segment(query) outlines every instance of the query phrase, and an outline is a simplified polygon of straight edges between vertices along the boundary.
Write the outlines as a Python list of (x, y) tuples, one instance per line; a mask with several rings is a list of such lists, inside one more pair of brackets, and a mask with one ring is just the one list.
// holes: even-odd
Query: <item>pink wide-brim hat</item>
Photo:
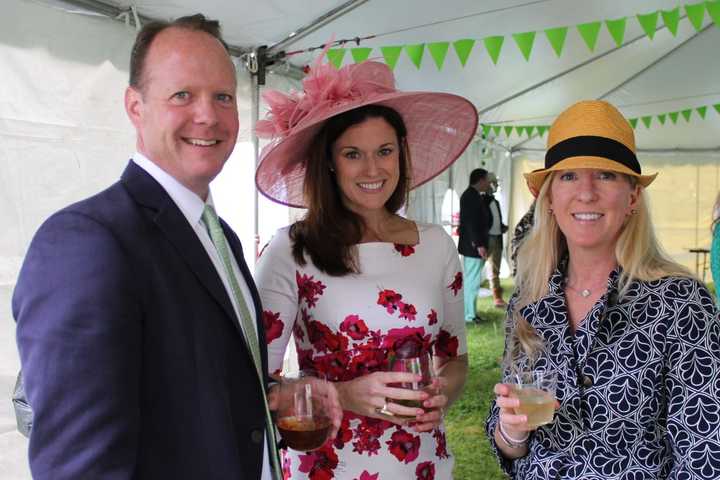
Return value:
[(434, 92), (400, 92), (395, 89), (393, 74), (387, 65), (372, 60), (361, 63), (347, 65), (338, 70), (328, 64), (317, 63), (303, 82), (304, 91), (287, 94), (272, 90), (266, 91), (263, 96), (270, 109), (265, 119), (258, 122), (256, 132), (259, 137), (273, 139), (263, 148), (256, 176), (257, 189), (266, 197), (278, 203), (294, 207), (304, 208), (304, 187), (305, 167), (309, 159), (309, 146), (327, 119), (356, 108), (373, 104), (390, 107), (401, 115), (407, 128), (407, 138), (412, 166), (410, 188), (415, 188), (429, 181), (444, 171), (461, 155), (474, 136), (478, 123), (478, 114), (473, 104), (465, 98), (453, 94)]

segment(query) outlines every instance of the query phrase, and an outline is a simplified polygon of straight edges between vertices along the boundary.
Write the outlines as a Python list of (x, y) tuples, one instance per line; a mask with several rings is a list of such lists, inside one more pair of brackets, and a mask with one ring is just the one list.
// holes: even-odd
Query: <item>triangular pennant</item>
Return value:
[(662, 13), (663, 22), (673, 36), (676, 36), (680, 17), (680, 11), (678, 6), (675, 9), (667, 11), (663, 10)]
[(505, 126), (504, 129), (505, 134), (508, 138), (511, 135), (514, 127), (512, 126)]
[(656, 31), (659, 12), (655, 10), (655, 12), (648, 14), (638, 14), (637, 18), (643, 30), (647, 36), (651, 39), (653, 39)]
[(527, 62), (528, 61), (533, 47), (536, 32), (529, 32), (517, 33), (512, 35), (518, 47), (522, 53)]
[(405, 45), (405, 49), (406, 53), (411, 60), (414, 65), (419, 69), (421, 65), (424, 51), (424, 44), (414, 44), (410, 45)]
[(606, 20), (605, 23), (608, 30), (615, 42), (618, 47), (622, 45), (624, 38), (625, 29), (626, 25), (626, 17), (614, 20)]
[(497, 64), (498, 59), (501, 51), (504, 40), (504, 36), (491, 36), (483, 39), (484, 45), (494, 64)]
[(676, 124), (678, 119), (679, 112), (671, 112), (668, 114), (673, 124)]
[(449, 46), (449, 42), (438, 42), (434, 43), (429, 43), (427, 46), (434, 61), (438, 69), (441, 70), (444, 64), (447, 53)]
[(344, 56), (346, 52), (346, 49), (328, 49), (326, 54), (329, 61), (337, 70), (341, 67)]
[(553, 49), (559, 58), (562, 53), (568, 30), (568, 27), (559, 27), (557, 28), (546, 29), (545, 33)]
[(396, 65), (403, 48), (402, 46), (387, 46), (383, 47), (380, 47), (382, 55), (384, 59), (386, 64), (392, 69), (394, 69)]
[(687, 17), (697, 32), (701, 30), (704, 17), (705, 6), (702, 2), (695, 4), (685, 4), (685, 10), (687, 14)]
[(368, 59), (371, 52), (372, 52), (372, 48), (364, 47), (357, 48), (351, 48), (351, 54), (355, 63), (360, 63)]
[(523, 126), (518, 126), (514, 128), (518, 136), (522, 137), (523, 134), (525, 130), (525, 127)]
[(658, 121), (659, 121), (661, 125), (664, 125), (666, 120), (667, 114), (659, 114), (658, 116), (657, 114)]
[(471, 39), (461, 39), (453, 42), (453, 46), (456, 53), (462, 66), (464, 67), (476, 41), (477, 40)]
[(637, 118), (629, 118), (628, 120), (631, 125), (633, 129), (636, 129), (638, 120)]
[(649, 128), (652, 120), (652, 116), (642, 116), (641, 119), (646, 128)]
[(602, 23), (599, 21), (576, 25), (579, 33), (585, 42), (590, 51), (594, 51), (599, 33)]
[(490, 131), (491, 129), (491, 125), (482, 124), (483, 137), (487, 139), (489, 136)]
[(549, 126), (537, 126), (538, 134), (540, 137), (544, 136), (545, 132), (547, 131), (548, 127)]
[(493, 126), (492, 128), (495, 135), (496, 136), (500, 135), (501, 130), (501, 126), (497, 125)]
[(720, 28), (720, 1), (716, 0), (714, 1), (706, 1), (705, 4), (709, 15), (717, 27)]
[(718, 104), (714, 104), (713, 106), (717, 113), (720, 114), (720, 103)]
[(526, 129), (526, 133), (528, 137), (531, 137), (535, 128), (537, 127), (533, 126), (527, 126)]
[(684, 117), (687, 122), (689, 122), (692, 113), (692, 109), (686, 109), (681, 111), (682, 116)]
[(706, 106), (702, 106), (697, 108), (696, 109), (696, 110), (702, 119), (705, 119), (707, 108)]

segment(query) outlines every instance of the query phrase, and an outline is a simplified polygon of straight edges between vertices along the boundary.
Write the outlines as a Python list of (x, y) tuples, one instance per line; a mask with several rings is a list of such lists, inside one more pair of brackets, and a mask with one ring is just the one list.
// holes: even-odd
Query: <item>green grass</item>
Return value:
[[(468, 325), (469, 372), (463, 395), (451, 408), (446, 419), (446, 426), (449, 444), (456, 458), (454, 476), (455, 480), (500, 480), (506, 478), (499, 468), (484, 431), (486, 419), (491, 401), (494, 397), (493, 388), (501, 376), (498, 360), (502, 356), (503, 346), (503, 330), (505, 312), (493, 306), (491, 297), (478, 299), (478, 312), (483, 320), (481, 325)], [(512, 282), (503, 282), (506, 300), (512, 290)]]

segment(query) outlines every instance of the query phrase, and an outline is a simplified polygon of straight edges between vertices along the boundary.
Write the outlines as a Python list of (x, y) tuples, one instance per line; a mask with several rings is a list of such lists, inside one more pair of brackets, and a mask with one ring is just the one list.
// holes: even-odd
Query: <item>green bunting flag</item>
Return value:
[(679, 113), (679, 112), (675, 111), (677, 112), (671, 112), (668, 114), (673, 124), (676, 124), (678, 119)]
[(676, 36), (680, 17), (680, 11), (678, 6), (675, 9), (667, 11), (663, 9), (661, 13), (665, 25), (674, 37)]
[(713, 1), (706, 1), (705, 4), (707, 8), (708, 13), (717, 27), (720, 28), (720, 0)]
[(473, 39), (463, 39), (453, 42), (453, 47), (455, 51), (462, 66), (464, 67), (476, 41)]
[(536, 32), (532, 31), (530, 32), (517, 33), (512, 35), (518, 47), (526, 60), (529, 61), (530, 56), (533, 46)]
[(392, 69), (394, 69), (396, 65), (403, 48), (402, 46), (387, 46), (385, 47), (381, 47), (381, 52), (386, 64)]
[(618, 47), (622, 45), (624, 38), (626, 23), (626, 17), (614, 20), (606, 20), (605, 23), (608, 30), (615, 42)]
[(546, 29), (545, 32), (547, 38), (553, 49), (558, 57), (561, 56), (565, 41), (568, 30), (568, 27), (560, 27), (556, 28)]
[(437, 42), (435, 43), (431, 43), (427, 45), (429, 51), (436, 65), (438, 70), (442, 70), (449, 46), (449, 42)]
[(341, 67), (344, 56), (346, 52), (346, 49), (328, 49), (326, 54), (329, 61), (337, 70)]
[(651, 39), (653, 39), (656, 31), (659, 12), (655, 10), (655, 12), (648, 14), (638, 14), (637, 18), (646, 35)]
[(686, 4), (685, 9), (688, 18), (695, 29), (698, 33), (701, 30), (704, 16), (705, 9), (705, 5), (701, 2), (696, 4)]
[(523, 126), (517, 126), (515, 129), (517, 133), (517, 135), (521, 137), (523, 134), (525, 130), (525, 127)]
[(684, 117), (687, 122), (689, 122), (692, 113), (692, 109), (686, 109), (681, 111), (682, 116)]
[(652, 120), (652, 116), (642, 116), (641, 119), (646, 128), (649, 128)]
[(705, 119), (707, 108), (706, 106), (702, 106), (697, 108), (696, 109), (702, 120), (703, 119)]
[(637, 118), (629, 118), (628, 120), (631, 125), (633, 129), (636, 129), (638, 120)]
[(414, 65), (419, 69), (421, 65), (424, 51), (424, 44), (415, 44), (411, 45), (405, 45), (405, 49), (406, 53), (411, 60)]
[(718, 104), (714, 104), (713, 106), (717, 113), (720, 114), (720, 103)]
[(483, 124), (482, 127), (483, 134), (484, 138), (488, 138), (489, 136), (490, 131), (491, 127), (490, 125)]
[(526, 134), (529, 136), (527, 137), (531, 137), (535, 128), (535, 126), (527, 126), (526, 129)]
[(538, 134), (540, 137), (544, 136), (545, 132), (547, 131), (549, 127), (544, 125), (542, 126), (537, 126)]
[(493, 126), (493, 131), (495, 134), (495, 136), (498, 136), (500, 134), (501, 130), (501, 126), (497, 125), (495, 126)]
[(579, 33), (585, 42), (590, 51), (593, 52), (595, 48), (600, 29), (602, 24), (600, 21), (599, 21), (577, 25), (577, 29)]
[(667, 114), (659, 114), (661, 115), (657, 115), (658, 120), (662, 126), (663, 125), (664, 125), (666, 120)]
[(484, 45), (494, 64), (497, 65), (498, 58), (502, 48), (504, 41), (504, 36), (491, 36), (483, 39)]
[(505, 134), (508, 138), (512, 133), (513, 129), (513, 126), (505, 126), (504, 129)]
[(360, 63), (368, 59), (371, 52), (372, 52), (372, 48), (359, 47), (361, 48), (351, 48), (351, 54), (355, 63)]

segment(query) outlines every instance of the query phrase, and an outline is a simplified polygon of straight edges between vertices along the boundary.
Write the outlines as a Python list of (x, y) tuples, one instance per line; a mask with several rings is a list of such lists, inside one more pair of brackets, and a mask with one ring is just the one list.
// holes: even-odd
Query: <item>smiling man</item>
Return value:
[(238, 131), (235, 70), (219, 32), (219, 23), (197, 15), (166, 23), (149, 23), (139, 33), (131, 56), (130, 83), (125, 96), (126, 111), (137, 132), (137, 149), (118, 183), (95, 196), (59, 211), (42, 225), (29, 248), (13, 298), (18, 343), (29, 402), (36, 414), (28, 450), (31, 469), (35, 479), (111, 478), (116, 479), (256, 479), (279, 478), (273, 434), (268, 436), (269, 415), (265, 392), (267, 364), (260, 303), (236, 235), (215, 215), (208, 184), (219, 174), (234, 147)]

